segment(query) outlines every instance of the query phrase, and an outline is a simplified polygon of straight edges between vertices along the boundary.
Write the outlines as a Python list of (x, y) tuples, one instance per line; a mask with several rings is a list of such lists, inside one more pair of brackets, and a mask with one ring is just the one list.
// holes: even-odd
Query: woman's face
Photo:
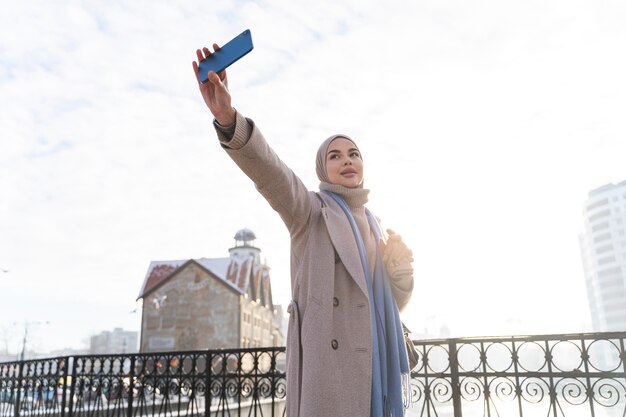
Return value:
[(326, 156), (326, 171), (328, 178), (332, 184), (342, 185), (348, 188), (356, 188), (363, 182), (363, 162), (359, 151), (352, 141), (344, 138), (337, 138), (331, 142), (328, 148)]

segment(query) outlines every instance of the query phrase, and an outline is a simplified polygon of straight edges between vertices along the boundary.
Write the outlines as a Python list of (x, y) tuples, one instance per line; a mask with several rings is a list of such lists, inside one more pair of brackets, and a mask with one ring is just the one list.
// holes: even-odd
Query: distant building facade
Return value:
[(132, 353), (137, 353), (138, 332), (134, 331), (126, 331), (121, 328), (116, 328), (112, 331), (104, 331), (97, 335), (91, 336), (89, 352), (91, 354), (109, 354)]
[(140, 346), (140, 352), (171, 351), (205, 349), (281, 346), (284, 342), (281, 326), (283, 312), (281, 308), (273, 304), (269, 268), (260, 262), (260, 249), (252, 245), (256, 237), (252, 231), (243, 228), (235, 236), (235, 247), (229, 249), (230, 256), (225, 258), (207, 258), (171, 261), (157, 261), (151, 262), (139, 295), (143, 301)]
[(616, 184), (609, 184), (598, 188), (591, 191), (583, 209), (584, 225), (584, 231), (579, 238), (589, 304), (594, 331), (626, 331), (626, 180)]

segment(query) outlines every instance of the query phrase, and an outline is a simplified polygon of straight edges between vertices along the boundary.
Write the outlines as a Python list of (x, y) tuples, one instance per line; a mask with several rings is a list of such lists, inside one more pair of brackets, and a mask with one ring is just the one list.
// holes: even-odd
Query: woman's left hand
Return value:
[(383, 250), (383, 261), (388, 267), (395, 267), (401, 264), (413, 262), (413, 256), (412, 252), (403, 241), (400, 235), (396, 234), (393, 230), (387, 229), (388, 234), (389, 236)]
[(392, 230), (387, 230), (389, 236), (386, 243), (383, 248), (383, 261), (386, 266), (395, 300), (400, 311), (407, 305), (411, 296), (414, 287), (413, 270), (412, 261), (413, 263), (413, 256), (412, 251), (408, 248), (399, 235)]

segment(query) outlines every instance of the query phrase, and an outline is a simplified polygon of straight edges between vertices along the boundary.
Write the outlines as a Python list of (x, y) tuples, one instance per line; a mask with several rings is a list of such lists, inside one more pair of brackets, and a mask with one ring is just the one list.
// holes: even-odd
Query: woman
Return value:
[[(377, 222), (364, 208), (369, 190), (363, 189), (363, 161), (357, 145), (346, 135), (334, 135), (322, 143), (317, 155), (316, 169), (320, 182), (320, 193), (308, 191), (302, 182), (278, 157), (269, 146), (253, 121), (244, 117), (232, 107), (225, 71), (220, 74), (209, 72), (209, 82), (199, 84), (200, 91), (213, 116), (218, 137), (222, 146), (281, 217), (289, 231), (291, 239), (291, 278), (292, 300), (288, 308), (290, 315), (287, 342), (287, 417), (403, 416), (403, 398), (408, 382), (408, 369), (398, 313), (408, 302), (413, 288), (412, 254), (398, 235), (391, 232), (386, 244), (382, 242)], [(208, 47), (197, 51), (198, 62), (212, 54)], [(193, 61), (194, 72), (198, 78), (198, 63)], [(214, 51), (220, 48), (213, 44)]]

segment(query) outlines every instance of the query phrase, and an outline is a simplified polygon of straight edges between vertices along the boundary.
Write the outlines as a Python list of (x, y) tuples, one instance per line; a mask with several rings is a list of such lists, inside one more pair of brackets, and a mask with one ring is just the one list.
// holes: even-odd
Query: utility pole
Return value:
[(28, 334), (28, 324), (26, 321), (24, 324), (24, 333), (22, 343), (22, 347), (20, 357), (20, 361), (24, 361), (25, 357), (25, 353), (27, 340)]
[[(46, 325), (51, 323), (49, 321), (41, 322), (32, 322), (24, 321), (24, 332), (22, 340), (22, 344), (20, 356), (20, 361), (24, 361), (25, 360), (25, 356), (28, 338), (29, 330), (29, 326), (32, 325), (46, 324)], [(14, 325), (18, 324), (14, 321)]]

